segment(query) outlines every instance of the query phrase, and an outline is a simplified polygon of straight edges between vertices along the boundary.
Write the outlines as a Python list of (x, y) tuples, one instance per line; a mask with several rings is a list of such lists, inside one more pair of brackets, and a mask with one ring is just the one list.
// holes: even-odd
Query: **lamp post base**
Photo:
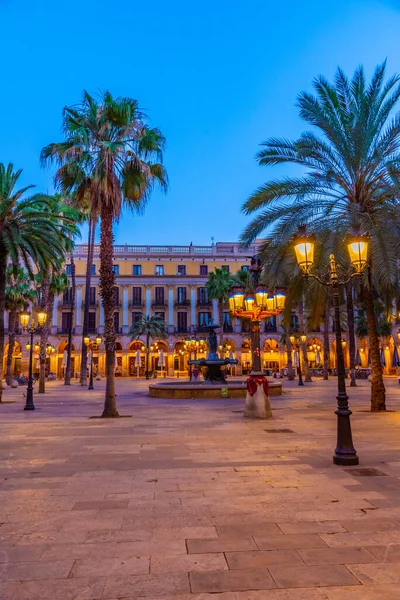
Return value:
[(253, 371), (247, 381), (247, 391), (244, 415), (246, 418), (267, 419), (273, 417), (269, 397), (268, 381), (262, 372), (255, 372)]
[[(353, 444), (350, 419), (352, 413), (349, 408), (340, 407), (334, 412), (337, 416), (337, 444), (333, 458), (333, 463), (336, 465), (344, 465), (351, 466), (359, 464), (359, 459)], [(339, 394), (338, 399), (339, 403), (343, 402), (347, 402), (347, 394)]]

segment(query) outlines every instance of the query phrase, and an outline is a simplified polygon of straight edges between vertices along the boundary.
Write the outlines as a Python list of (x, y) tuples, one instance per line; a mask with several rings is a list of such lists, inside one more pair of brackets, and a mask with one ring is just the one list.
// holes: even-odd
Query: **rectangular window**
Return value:
[(69, 287), (65, 289), (63, 293), (63, 304), (66, 305), (71, 305), (72, 301), (72, 287)]
[(158, 276), (164, 276), (164, 265), (156, 265), (155, 268), (155, 275)]
[(132, 312), (132, 324), (133, 324), (140, 321), (142, 317), (142, 313), (140, 312)]
[(177, 290), (177, 303), (180, 304), (185, 304), (187, 300), (187, 288), (185, 287), (178, 287)]
[(208, 266), (206, 265), (200, 265), (200, 275), (205, 276), (209, 275), (208, 274)]
[(246, 272), (249, 271), (249, 266), (247, 265), (242, 265), (241, 268), (241, 270)]
[(208, 291), (206, 287), (199, 287), (198, 290), (198, 303), (202, 305), (206, 305), (209, 304)]
[(210, 323), (211, 319), (211, 313), (209, 312), (199, 312), (198, 315), (198, 325), (200, 329), (205, 327)]
[(178, 265), (177, 270), (177, 274), (180, 275), (185, 276), (186, 274), (186, 265)]
[(92, 264), (91, 271), (91, 275), (96, 275), (96, 265), (94, 264)]
[(177, 312), (177, 323), (178, 333), (187, 333), (187, 313), (185, 312)]
[(119, 275), (119, 265), (113, 265), (112, 270), (115, 275)]
[(114, 304), (115, 306), (119, 306), (119, 289), (116, 285), (113, 289), (114, 297)]
[(142, 288), (140, 287), (132, 287), (132, 305), (137, 306), (141, 306), (142, 304)]
[(66, 267), (66, 274), (68, 275), (72, 275), (72, 266), (71, 264), (67, 264)]
[(120, 318), (119, 320), (120, 315), (119, 312), (114, 312), (114, 324), (115, 332), (118, 333), (120, 328), (119, 324)]
[(89, 312), (88, 319), (88, 333), (96, 333), (96, 312)]
[(71, 322), (71, 312), (63, 312), (62, 315), (62, 324), (61, 322), (62, 328), (62, 333), (68, 333)]
[(298, 315), (294, 314), (292, 314), (291, 319), (291, 325), (290, 325), (292, 330), (297, 331), (298, 329)]
[(164, 305), (164, 287), (155, 287), (155, 303), (158, 305)]
[(221, 270), (229, 273), (230, 272), (230, 268), (229, 265), (222, 265)]
[(141, 276), (142, 272), (142, 266), (140, 265), (133, 265), (132, 270), (132, 274), (135, 276)]
[(89, 290), (89, 304), (91, 305), (95, 305), (96, 303), (96, 287), (92, 286), (91, 286)]

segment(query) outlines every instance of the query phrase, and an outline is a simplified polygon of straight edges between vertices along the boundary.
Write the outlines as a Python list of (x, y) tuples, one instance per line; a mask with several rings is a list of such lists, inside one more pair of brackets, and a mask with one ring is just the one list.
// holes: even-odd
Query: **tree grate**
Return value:
[(361, 469), (357, 469), (345, 470), (345, 472), (350, 473), (354, 476), (357, 477), (370, 477), (383, 476), (387, 476), (387, 474), (375, 468), (359, 468)]
[(296, 433), (292, 430), (287, 428), (282, 428), (284, 429), (266, 429), (264, 430), (268, 433)]

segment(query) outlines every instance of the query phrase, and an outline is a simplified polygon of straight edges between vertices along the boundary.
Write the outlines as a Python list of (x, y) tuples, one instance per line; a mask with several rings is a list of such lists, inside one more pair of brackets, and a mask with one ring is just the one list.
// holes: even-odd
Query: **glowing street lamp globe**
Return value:
[(43, 327), (45, 324), (47, 320), (47, 312), (41, 310), (37, 312), (37, 318), (39, 327)]
[(347, 246), (349, 254), (350, 261), (352, 265), (357, 273), (361, 273), (365, 268), (367, 264), (368, 252), (368, 242), (365, 236), (354, 236), (349, 242)]
[(29, 311), (24, 311), (19, 314), (20, 323), (23, 330), (26, 330), (28, 326), (31, 314)]

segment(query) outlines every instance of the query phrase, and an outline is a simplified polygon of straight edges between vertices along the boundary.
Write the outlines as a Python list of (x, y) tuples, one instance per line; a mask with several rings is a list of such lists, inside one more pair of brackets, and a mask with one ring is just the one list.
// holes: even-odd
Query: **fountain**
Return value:
[(204, 380), (212, 384), (227, 384), (224, 372), (221, 369), (221, 367), (239, 363), (236, 359), (227, 358), (225, 359), (218, 357), (217, 350), (217, 338), (215, 330), (220, 327), (211, 323), (207, 327), (209, 334), (207, 341), (209, 349), (208, 355), (206, 359), (190, 360), (189, 359), (188, 364), (206, 368), (207, 369), (204, 375)]
[[(239, 362), (236, 359), (219, 357), (217, 353), (217, 341), (216, 330), (220, 326), (211, 324), (207, 326), (209, 333), (207, 341), (209, 350), (207, 358), (201, 359), (189, 360), (187, 364), (197, 367), (203, 367), (206, 369), (204, 375), (204, 381), (197, 380), (187, 381), (178, 381), (174, 380), (152, 383), (149, 386), (149, 392), (151, 397), (165, 398), (185, 399), (227, 397), (236, 398), (246, 396), (247, 389), (245, 380), (237, 379), (232, 379), (226, 380), (223, 367), (230, 365), (235, 365)], [(282, 395), (282, 382), (269, 382), (269, 395)]]

